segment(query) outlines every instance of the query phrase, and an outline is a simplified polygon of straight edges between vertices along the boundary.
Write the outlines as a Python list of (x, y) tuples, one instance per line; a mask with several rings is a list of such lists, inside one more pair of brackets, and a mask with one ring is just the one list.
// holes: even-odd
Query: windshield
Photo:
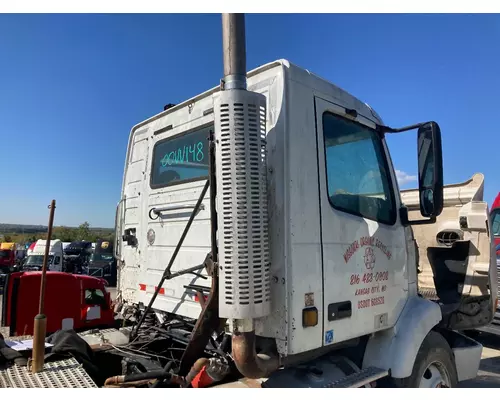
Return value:
[(77, 242), (72, 242), (67, 245), (64, 249), (64, 250), (79, 251), (83, 251), (89, 249), (91, 246), (91, 242), (83, 241), (75, 241)]
[[(44, 256), (42, 255), (31, 255), (27, 257), (27, 259), (25, 265), (29, 265), (42, 266), (43, 264), (43, 260)], [(48, 263), (51, 265), (54, 257), (53, 255), (49, 255)]]
[(0, 250), (0, 258), (9, 258), (10, 252), (7, 250)]
[(101, 261), (108, 262), (113, 261), (114, 258), (112, 254), (95, 254), (95, 253), (90, 256), (90, 262), (97, 262)]
[(68, 249), (68, 248), (64, 250), (64, 254), (70, 256), (84, 256), (88, 254), (90, 252), (86, 249), (82, 248), (74, 249), (75, 248)]

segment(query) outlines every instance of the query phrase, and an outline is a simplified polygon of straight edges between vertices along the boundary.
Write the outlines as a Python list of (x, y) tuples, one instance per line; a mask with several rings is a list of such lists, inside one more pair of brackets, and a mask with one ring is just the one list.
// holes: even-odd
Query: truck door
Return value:
[(147, 126), (135, 130), (131, 139), (127, 155), (122, 196), (117, 206), (115, 222), (116, 257), (120, 262), (120, 274), (119, 289), (124, 300), (133, 302), (137, 301), (136, 295), (141, 264), (140, 251), (145, 249), (145, 227), (141, 224), (142, 212), (148, 201), (143, 199), (147, 196), (147, 187), (146, 178), (148, 167), (148, 157), (149, 141), (152, 134)]
[(394, 325), (407, 297), (407, 262), (405, 232), (398, 215), (400, 200), (397, 184), (385, 143), (375, 130), (375, 123), (360, 115), (355, 118), (347, 114), (345, 108), (322, 99), (315, 98), (316, 113), (320, 190), (321, 228), (323, 260), (324, 310), (324, 346), (390, 327)]
[(53, 265), (51, 269), (51, 270), (59, 272), (62, 272), (62, 252), (57, 252), (54, 254)]
[[(190, 112), (188, 107), (174, 112), (167, 125), (173, 124), (173, 129), (167, 130), (162, 124), (157, 127), (150, 144), (149, 167), (149, 174), (147, 178), (148, 194), (142, 216), (146, 230), (143, 242), (146, 246), (143, 254), (145, 267), (141, 267), (139, 287), (139, 300), (148, 303), (154, 290), (171, 258), (204, 187), (208, 178), (209, 147), (208, 139), (213, 127), (213, 114), (202, 114), (203, 109), (212, 107), (212, 98), (206, 98), (206, 108), (203, 102), (196, 105)], [(187, 274), (165, 282), (155, 302), (155, 308), (194, 318), (198, 317), (201, 309), (200, 304), (196, 302), (196, 290), (189, 285), (195, 285), (210, 289), (210, 278), (204, 279), (192, 274)], [(210, 248), (210, 215), (209, 192), (207, 191), (200, 209), (197, 213), (188, 233), (172, 267), (171, 272), (177, 271), (202, 264)], [(206, 277), (205, 270), (199, 270), (201, 274)]]

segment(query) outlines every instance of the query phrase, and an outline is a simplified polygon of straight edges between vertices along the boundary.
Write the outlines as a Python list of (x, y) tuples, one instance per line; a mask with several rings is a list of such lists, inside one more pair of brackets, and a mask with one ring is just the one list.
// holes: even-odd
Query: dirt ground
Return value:
[[(483, 344), (482, 360), (480, 366), (480, 370), (477, 377), (474, 379), (460, 383), (459, 387), (468, 388), (500, 388), (500, 336), (495, 336), (490, 334), (482, 333), (475, 339)], [(8, 331), (4, 328), (0, 328), (0, 332), (6, 337), (8, 337)], [(116, 291), (114, 288), (110, 288), (111, 296), (113, 300), (116, 295)], [(0, 294), (0, 311), (2, 306), (2, 297)]]

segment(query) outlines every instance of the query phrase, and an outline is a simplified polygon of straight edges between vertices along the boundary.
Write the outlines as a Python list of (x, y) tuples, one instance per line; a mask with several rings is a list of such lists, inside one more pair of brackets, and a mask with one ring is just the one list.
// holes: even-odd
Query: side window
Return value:
[(59, 265), (60, 263), (60, 256), (56, 256), (54, 261), (54, 265)]
[(155, 144), (153, 151), (150, 186), (153, 188), (159, 188), (208, 178), (209, 146), (208, 140), (210, 132), (214, 125), (205, 127), (170, 138), (162, 140)]
[(492, 232), (494, 236), (500, 236), (500, 209), (495, 209), (492, 214), (491, 220), (492, 222)]
[(85, 304), (88, 305), (95, 305), (104, 306), (106, 305), (105, 296), (101, 289), (86, 289), (85, 292)]
[(396, 220), (395, 198), (390, 178), (389, 169), (381, 139), (376, 131), (326, 111), (323, 115), (323, 133), (324, 137), (328, 195), (331, 205), (338, 210), (390, 225), (394, 224)]

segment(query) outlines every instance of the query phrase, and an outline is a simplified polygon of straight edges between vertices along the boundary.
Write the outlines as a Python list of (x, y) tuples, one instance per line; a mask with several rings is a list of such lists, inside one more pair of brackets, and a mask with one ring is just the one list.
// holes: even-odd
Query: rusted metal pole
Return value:
[(31, 364), (31, 372), (36, 373), (43, 371), (45, 351), (45, 341), (47, 321), (44, 312), (44, 304), (46, 281), (46, 275), (52, 232), (53, 223), (55, 208), (55, 200), (52, 200), (50, 207), (50, 212), (47, 237), (43, 262), (42, 266), (42, 270), (39, 305), (39, 313), (34, 320), (34, 327), (33, 348)]
[(40, 291), (39, 310), (39, 314), (44, 314), (44, 301), (45, 295), (46, 277), (46, 273), (49, 254), (53, 223), (54, 215), (56, 203), (53, 199), (49, 207), (50, 209), (49, 221), (45, 251), (42, 267), (42, 274)]

